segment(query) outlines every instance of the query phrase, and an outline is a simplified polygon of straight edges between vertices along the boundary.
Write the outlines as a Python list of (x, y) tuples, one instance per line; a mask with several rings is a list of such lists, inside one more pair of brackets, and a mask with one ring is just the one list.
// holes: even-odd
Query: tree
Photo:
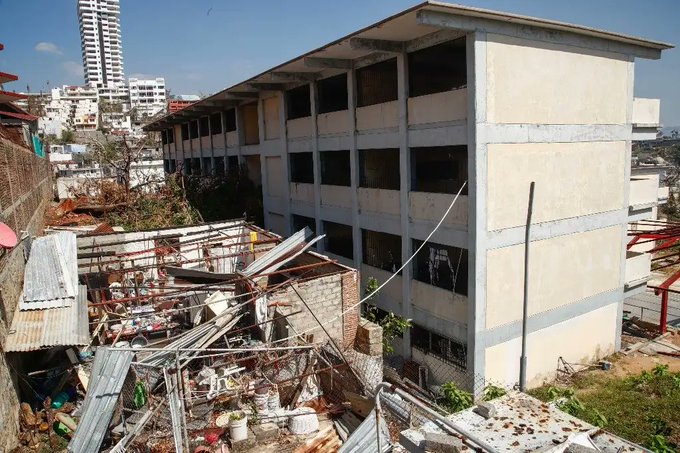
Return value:
[(76, 140), (75, 132), (71, 129), (63, 129), (61, 133), (60, 137), (58, 140), (59, 144), (65, 145), (71, 143), (75, 142)]
[(401, 336), (412, 326), (411, 321), (405, 318), (390, 312), (383, 315), (374, 303), (375, 295), (376, 297), (379, 284), (375, 278), (370, 277), (365, 288), (365, 294), (367, 297), (367, 302), (364, 308), (364, 315), (366, 319), (381, 326), (383, 331), (383, 349), (385, 353), (392, 354), (394, 350), (392, 342), (396, 337)]
[[(111, 140), (106, 135), (103, 141), (95, 139), (91, 141), (93, 157), (101, 166), (107, 166), (112, 168), (117, 178), (124, 188), (126, 195), (129, 195), (131, 188), (131, 171), (132, 163), (141, 161), (143, 149), (154, 144), (152, 139), (146, 135), (138, 139), (132, 139), (122, 135), (122, 140)], [(152, 178), (143, 178), (138, 186), (151, 184), (159, 181), (149, 180)]]

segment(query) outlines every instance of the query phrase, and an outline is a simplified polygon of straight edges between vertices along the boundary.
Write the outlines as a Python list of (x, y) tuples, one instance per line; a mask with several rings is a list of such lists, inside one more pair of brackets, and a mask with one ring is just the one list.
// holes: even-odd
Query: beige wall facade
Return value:
[(629, 62), (625, 55), (603, 52), (500, 35), (489, 34), (487, 44), (487, 118), (490, 123), (561, 124), (625, 124), (628, 101), (628, 76)]
[(536, 181), (533, 222), (538, 223), (615, 210), (624, 209), (624, 190), (626, 183), (624, 169), (627, 154), (626, 141), (605, 142), (488, 144), (488, 186), (487, 213), (488, 231), (525, 225), (529, 183)]
[(280, 107), (280, 98), (276, 96), (262, 100), (263, 101), (265, 132), (265, 140), (276, 139), (280, 137), (280, 126), (281, 122), (279, 109)]
[(398, 126), (398, 101), (394, 101), (356, 108), (356, 127), (358, 131), (378, 129), (395, 128)]
[(319, 135), (327, 135), (332, 134), (347, 133), (349, 129), (349, 113), (347, 110), (332, 112), (317, 115), (317, 126)]
[(397, 216), (400, 214), (400, 206), (399, 191), (393, 190), (366, 188), (358, 188), (358, 199), (359, 209), (366, 212), (379, 213)]
[[(617, 303), (614, 303), (574, 318), (528, 334), (527, 341), (527, 382), (529, 387), (536, 387), (555, 377), (559, 356), (569, 363), (591, 363), (602, 357), (614, 352), (616, 343), (616, 326), (619, 321)], [(487, 348), (485, 352), (485, 378), (488, 383), (511, 385), (518, 381), (519, 371), (519, 358), (521, 354), (521, 338), (517, 337), (509, 341)]]
[[(452, 200), (455, 195), (448, 194), (421, 192), (409, 192), (409, 215), (413, 220), (437, 223), (448, 208)], [(468, 197), (462, 194), (458, 199), (449, 213), (444, 220), (443, 225), (455, 227), (467, 226), (468, 220)]]
[(467, 297), (429, 284), (414, 280), (411, 284), (411, 300), (413, 305), (439, 318), (467, 325), (468, 301)]
[[(529, 275), (531, 282), (529, 289), (529, 316), (531, 316), (608, 291), (620, 288), (622, 236), (626, 225), (617, 225), (611, 227), (580, 233), (565, 235), (532, 242)], [(487, 288), (485, 328), (490, 329), (522, 318), (524, 245), (520, 244), (486, 251), (487, 267), (486, 290)]]

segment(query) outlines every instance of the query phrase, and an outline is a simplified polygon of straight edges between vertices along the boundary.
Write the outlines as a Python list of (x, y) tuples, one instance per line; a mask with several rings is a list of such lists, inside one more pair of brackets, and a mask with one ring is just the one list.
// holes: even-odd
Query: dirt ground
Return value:
[[(605, 374), (611, 377), (624, 377), (638, 374), (645, 370), (649, 371), (656, 366), (660, 364), (669, 366), (669, 372), (680, 372), (680, 358), (662, 354), (650, 355), (643, 353), (648, 348), (641, 348), (627, 355), (623, 353), (617, 353), (608, 358), (612, 363), (612, 367), (609, 371), (595, 370), (591, 371), (596, 374)], [(677, 348), (677, 353), (680, 354), (680, 331), (675, 331), (670, 333), (660, 341), (673, 345)], [(638, 338), (636, 340), (644, 342), (651, 341)], [(630, 336), (628, 340), (633, 340)]]

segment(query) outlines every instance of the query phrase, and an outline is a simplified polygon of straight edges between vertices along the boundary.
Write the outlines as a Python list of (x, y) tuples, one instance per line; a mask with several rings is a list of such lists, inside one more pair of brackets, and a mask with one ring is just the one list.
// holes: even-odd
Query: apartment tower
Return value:
[(119, 0), (78, 0), (78, 12), (85, 82), (94, 87), (108, 87), (124, 83), (123, 61), (121, 41)]

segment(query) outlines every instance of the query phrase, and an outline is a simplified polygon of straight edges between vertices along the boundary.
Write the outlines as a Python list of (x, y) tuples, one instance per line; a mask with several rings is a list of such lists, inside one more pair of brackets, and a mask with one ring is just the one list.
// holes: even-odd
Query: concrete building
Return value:
[(139, 121), (166, 111), (166, 91), (164, 78), (146, 79), (129, 78), (128, 83), (131, 107), (137, 110), (137, 117)]
[(171, 97), (168, 101), (168, 105), (167, 110), (168, 113), (173, 113), (184, 108), (185, 107), (192, 104), (200, 99), (200, 97), (196, 95), (176, 95)]
[(77, 131), (95, 131), (99, 124), (99, 111), (98, 96), (96, 88), (85, 86), (64, 86), (60, 88), (52, 88), (51, 93), (51, 99), (44, 105), (44, 115), (39, 118), (39, 129), (46, 134), (60, 135), (64, 129), (71, 129)]
[(85, 81), (89, 85), (96, 87), (106, 87), (124, 83), (123, 58), (122, 52), (120, 22), (120, 11), (119, 0), (78, 0), (78, 14)]
[(318, 251), (361, 270), (362, 286), (371, 276), (383, 283), (411, 256), (434, 229), (460, 190), (461, 195), (422, 251), (377, 296), (378, 307), (413, 319), (414, 326), (399, 346), (403, 355), (431, 368), (431, 381), (448, 381), (457, 370), (509, 385), (518, 381), (522, 318), (524, 234), (530, 181), (536, 182), (529, 275), (528, 380), (533, 386), (554, 375), (559, 358), (582, 364), (619, 349), (623, 298), (642, 290), (649, 272), (649, 256), (626, 253), (627, 223), (651, 216), (659, 191), (646, 191), (646, 203), (637, 200), (648, 180), (631, 180), (631, 142), (659, 123), (658, 113), (641, 107), (633, 95), (635, 58), (656, 59), (672, 45), (576, 25), (428, 1), (291, 60), (151, 123), (146, 129), (161, 131), (166, 170), (197, 174), (229, 170), (236, 161), (248, 167), (250, 177), (262, 183), (265, 227), (284, 235), (305, 225), (326, 236)]

